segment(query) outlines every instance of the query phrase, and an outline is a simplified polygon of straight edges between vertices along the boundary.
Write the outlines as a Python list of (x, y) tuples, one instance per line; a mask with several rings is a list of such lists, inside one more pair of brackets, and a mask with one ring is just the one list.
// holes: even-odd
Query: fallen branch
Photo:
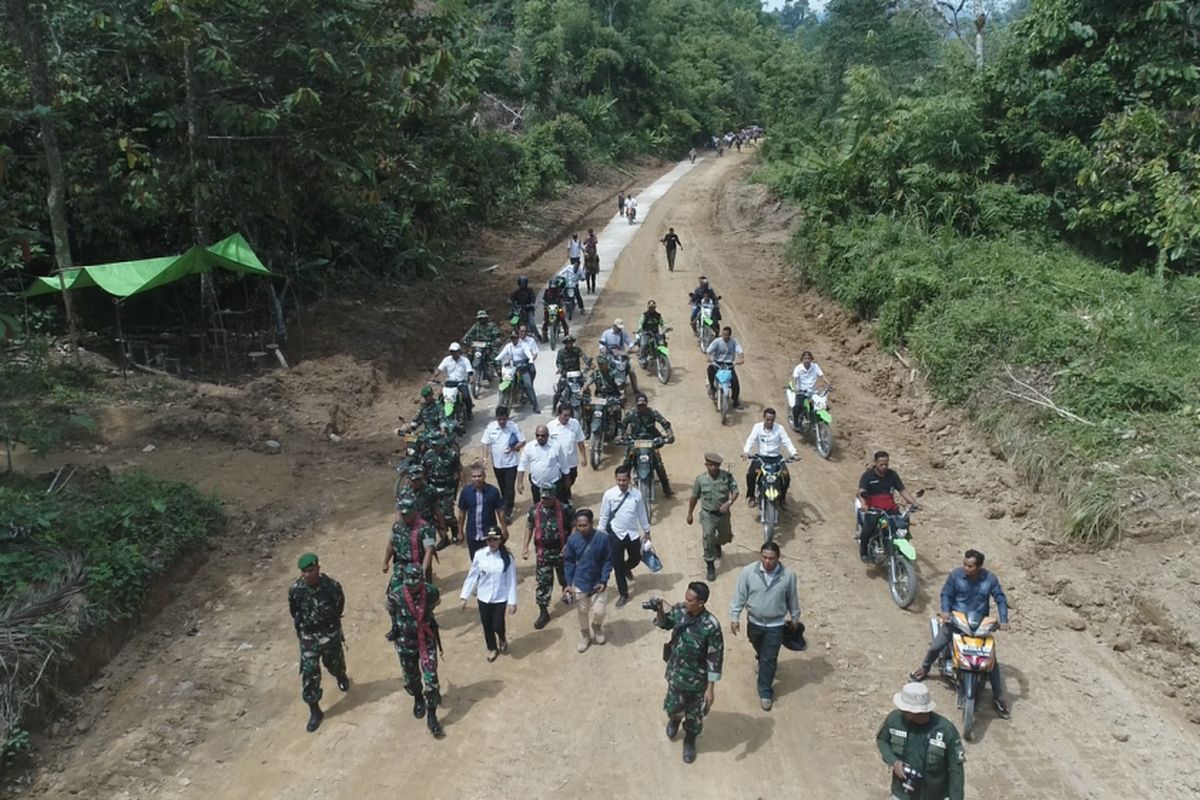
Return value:
[(1005, 364), (1005, 372), (1011, 381), (1023, 391), (1018, 392), (1007, 388), (1002, 390), (1006, 394), (1020, 400), (1052, 411), (1062, 417), (1071, 421), (1093, 427), (1095, 423), (1083, 418), (1056, 404), (1046, 395), (1027, 383), (1022, 381), (1016, 377), (1010, 366)]
[(893, 351), (893, 355), (897, 358), (904, 367), (908, 369), (913, 369), (911, 364), (897, 351)]

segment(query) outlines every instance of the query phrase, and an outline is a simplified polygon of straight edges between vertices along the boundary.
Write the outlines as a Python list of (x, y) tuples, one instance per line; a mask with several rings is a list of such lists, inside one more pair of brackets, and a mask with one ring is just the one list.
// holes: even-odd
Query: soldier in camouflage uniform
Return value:
[(430, 732), (436, 738), (443, 738), (444, 733), (436, 715), (441, 696), (437, 673), (437, 659), (440, 646), (440, 634), (433, 611), (440, 599), (438, 589), (431, 583), (425, 582), (421, 568), (411, 563), (404, 566), (401, 582), (393, 580), (387, 592), (387, 608), (392, 621), (392, 627), (386, 638), (392, 642), (400, 661), (404, 678), (404, 688), (414, 699), (413, 714), (416, 719), (425, 718)]
[(576, 339), (572, 334), (563, 338), (563, 346), (558, 352), (556, 358), (556, 371), (559, 377), (555, 390), (553, 408), (557, 409), (567, 389), (567, 372), (572, 371), (585, 372), (585, 366), (590, 367), (592, 362), (575, 343)]
[(300, 645), (300, 672), (302, 684), (302, 700), (309, 705), (310, 717), (306, 727), (308, 733), (317, 730), (324, 716), (319, 704), (322, 697), (321, 682), (321, 661), (336, 680), (340, 691), (347, 692), (349, 687), (342, 644), (343, 640), (341, 622), (345, 601), (343, 590), (338, 582), (320, 571), (319, 559), (315, 553), (304, 553), (297, 562), (302, 576), (294, 582), (288, 592), (289, 609)]
[[(624, 415), (621, 424), (622, 435), (631, 440), (665, 438), (668, 445), (675, 440), (670, 422), (657, 411), (649, 408), (646, 394), (638, 393), (636, 397), (635, 408)], [(661, 457), (656, 447), (654, 457), (654, 467), (663, 488), (663, 495), (669, 498), (673, 496)], [(632, 468), (636, 468), (633, 459), (634, 452), (631, 445), (626, 454), (626, 461)], [(663, 430), (660, 434), (659, 425)]]
[(722, 459), (720, 455), (710, 451), (704, 454), (706, 471), (697, 476), (693, 484), (686, 521), (688, 525), (694, 524), (694, 511), (697, 504), (701, 506), (700, 517), (703, 539), (703, 556), (706, 566), (706, 576), (708, 580), (716, 580), (715, 561), (722, 556), (722, 545), (731, 543), (733, 536), (730, 519), (730, 512), (739, 495), (737, 482), (729, 471), (721, 469)]
[(572, 505), (557, 500), (554, 485), (542, 485), (540, 499), (529, 511), (527, 521), (527, 532), (522, 552), (522, 558), (528, 558), (531, 540), (536, 548), (536, 600), (540, 613), (534, 624), (535, 629), (541, 630), (550, 620), (549, 608), (556, 574), (561, 585), (565, 590), (568, 585), (565, 578), (563, 562), (563, 553), (567, 539), (574, 525), (575, 515)]
[(437, 525), (441, 537), (436, 549), (440, 550), (449, 544), (446, 534), (447, 528), (451, 531), (453, 540), (456, 544), (460, 540), (455, 513), (455, 504), (462, 471), (461, 459), (456, 451), (452, 448), (450, 437), (444, 434), (430, 438), (430, 446), (422, 458), (425, 473), (436, 496), (436, 513)]
[(400, 506), (404, 500), (410, 501), (419, 516), (432, 524), (439, 530), (444, 530), (444, 519), (438, 493), (426, 480), (426, 471), (424, 466), (420, 463), (412, 465), (409, 469), (409, 483), (401, 489), (397, 497), (397, 520), (401, 519)]
[(392, 569), (391, 585), (398, 586), (402, 581), (402, 573), (405, 565), (411, 563), (419, 565), (430, 575), (435, 542), (437, 537), (436, 529), (420, 516), (411, 500), (405, 499), (398, 502), (400, 518), (393, 526), (386, 549), (382, 568), (385, 573)]
[(485, 342), (489, 345), (484, 359), (490, 362), (496, 355), (502, 345), (501, 341), (502, 335), (500, 328), (491, 321), (486, 310), (481, 309), (476, 312), (476, 323), (464, 334), (463, 341), (468, 342)]
[(420, 391), (421, 400), (418, 411), (409, 425), (409, 430), (413, 431), (423, 427), (427, 432), (438, 431), (442, 428), (445, 418), (444, 411), (431, 386), (425, 384)]
[(666, 674), (668, 688), (663, 707), (669, 718), (665, 732), (672, 741), (678, 733), (681, 720), (684, 728), (683, 761), (691, 764), (696, 758), (696, 739), (702, 730), (702, 720), (714, 702), (714, 685), (721, 677), (724, 653), (722, 632), (719, 621), (704, 608), (710, 592), (707, 583), (696, 581), (688, 584), (684, 602), (676, 604), (668, 609), (661, 599), (657, 600), (655, 625), (673, 632), (671, 642), (663, 648), (667, 663)]

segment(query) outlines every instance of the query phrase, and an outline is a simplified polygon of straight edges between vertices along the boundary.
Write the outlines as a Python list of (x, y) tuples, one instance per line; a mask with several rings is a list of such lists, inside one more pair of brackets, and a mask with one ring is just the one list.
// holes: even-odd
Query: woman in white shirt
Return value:
[(494, 527), (488, 530), (486, 537), (487, 547), (476, 551), (460, 596), (464, 610), (472, 593), (476, 595), (488, 653), (487, 660), (493, 663), (501, 652), (507, 652), (508, 646), (506, 637), (505, 612), (515, 614), (517, 610), (515, 559), (502, 542), (502, 534), (498, 528)]

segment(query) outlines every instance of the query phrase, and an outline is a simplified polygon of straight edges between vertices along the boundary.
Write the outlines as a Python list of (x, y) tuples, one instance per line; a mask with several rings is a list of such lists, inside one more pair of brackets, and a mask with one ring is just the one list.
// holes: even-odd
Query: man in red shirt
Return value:
[(860, 479), (857, 497), (859, 508), (857, 513), (859, 533), (860, 556), (864, 561), (868, 560), (866, 548), (870, 537), (863, 532), (864, 514), (873, 510), (885, 513), (892, 518), (894, 526), (900, 510), (893, 494), (897, 494), (912, 507), (916, 505), (915, 499), (908, 493), (899, 474), (889, 468), (889, 454), (885, 451), (877, 451), (874, 455), (874, 465), (866, 471)]

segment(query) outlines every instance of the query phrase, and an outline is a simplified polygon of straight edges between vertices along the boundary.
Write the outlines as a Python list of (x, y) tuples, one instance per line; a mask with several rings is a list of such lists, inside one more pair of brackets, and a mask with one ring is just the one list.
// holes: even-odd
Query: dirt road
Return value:
[[(391, 518), (388, 471), (371, 464), (336, 487), (337, 510), (317, 536), (290, 543), (267, 568), (208, 570), (188, 626), (167, 631), (144, 664), (114, 664), (115, 688), (108, 710), (35, 790), (43, 796), (191, 798), (389, 797), (399, 790), (430, 798), (573, 797), (776, 797), (857, 798), (886, 796), (887, 777), (872, 740), (893, 694), (920, 656), (943, 577), (968, 545), (982, 549), (1009, 592), (1013, 627), (999, 642), (1015, 713), (1008, 723), (983, 710), (979, 743), (968, 746), (968, 796), (1018, 798), (1194, 797), (1200, 790), (1197, 732), (1095, 641), (1062, 606), (1037, 592), (1026, 570), (1041, 529), (1035, 515), (994, 519), (989, 507), (1026, 505), (1007, 466), (957, 434), (909, 385), (907, 370), (869, 345), (867, 334), (834, 310), (780, 287), (780, 228), (771, 228), (768, 210), (739, 208), (753, 193), (739, 188), (749, 157), (733, 156), (700, 164), (651, 209), (609, 281), (594, 323), (583, 332), (590, 343), (616, 315), (632, 321), (652, 297), (672, 326), (673, 377), (667, 387), (642, 374), (652, 405), (674, 423), (678, 441), (663, 451), (678, 499), (659, 503), (653, 535), (666, 567), (658, 576), (638, 575), (632, 604), (609, 613), (608, 644), (577, 655), (574, 613), (559, 605), (548, 628), (534, 632), (533, 567), (521, 563), (520, 611), (511, 623), (511, 654), (487, 664), (475, 611), (458, 611), (456, 599), (467, 565), (465, 548), (446, 552), (436, 572), (446, 600), (440, 615), (446, 649), (441, 671), (447, 738), (436, 743), (412, 717), (395, 656), (387, 642), (380, 560)], [(703, 578), (699, 528), (685, 525), (686, 490), (709, 449), (734, 460), (764, 405), (781, 405), (782, 388), (801, 349), (811, 349), (834, 382), (835, 453), (827, 463), (805, 445), (793, 472), (793, 503), (779, 534), (785, 557), (799, 575), (811, 650), (781, 657), (776, 709), (763, 713), (756, 703), (753, 652), (744, 638), (727, 635), (726, 668), (693, 766), (663, 734), (661, 635), (639, 603), (652, 594), (678, 600), (687, 581)], [(910, 487), (928, 489), (914, 529), (923, 584), (921, 596), (908, 613), (893, 606), (880, 573), (859, 564), (852, 548), (850, 503), (868, 452), (884, 446)], [(296, 646), (283, 602), (295, 554), (311, 548), (346, 589), (351, 693), (342, 697), (326, 676), (327, 717), (318, 734), (307, 734), (296, 669)], [(723, 429), (703, 393), (704, 360), (686, 327), (686, 293), (704, 273), (723, 296), (723, 311), (748, 353), (740, 373), (746, 409)], [(761, 535), (744, 504), (709, 604), (724, 624), (737, 569), (753, 560)], [(585, 472), (575, 490), (593, 505), (611, 480), (612, 450), (602, 472)], [(674, 274), (667, 273), (658, 237), (673, 224), (684, 245)], [(933, 683), (934, 698), (953, 720), (955, 703), (948, 687)], [(965, 484), (983, 488), (987, 502), (966, 495)]]

